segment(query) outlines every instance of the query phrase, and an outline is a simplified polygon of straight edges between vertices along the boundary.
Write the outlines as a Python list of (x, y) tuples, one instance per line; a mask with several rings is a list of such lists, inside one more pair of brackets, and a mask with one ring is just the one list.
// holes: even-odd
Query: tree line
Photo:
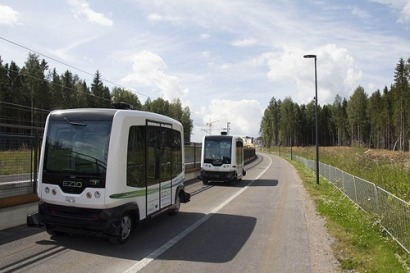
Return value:
[[(358, 86), (348, 100), (337, 95), (333, 103), (318, 107), (319, 146), (361, 146), (370, 148), (385, 149), (400, 151), (408, 151), (410, 144), (410, 58), (406, 61), (401, 58), (395, 67), (394, 76), (394, 83), (389, 87), (385, 86), (382, 91), (377, 90), (369, 96), (363, 87)], [(290, 146), (306, 146), (315, 145), (315, 102), (299, 105), (289, 97), (283, 100), (276, 100), (273, 96), (264, 112), (260, 125), (260, 133), (262, 144), (266, 147), (279, 145)]]
[(13, 61), (4, 64), (0, 56), (0, 115), (1, 133), (21, 133), (29, 127), (43, 127), (48, 113), (52, 110), (57, 109), (84, 108), (112, 108), (113, 103), (122, 102), (132, 105), (133, 109), (153, 112), (169, 116), (181, 122), (184, 128), (184, 138), (186, 142), (190, 142), (191, 134), (193, 127), (193, 121), (191, 120), (189, 107), (182, 107), (180, 99), (170, 102), (160, 97), (152, 101), (149, 97), (143, 105), (135, 93), (120, 87), (115, 87), (110, 90), (104, 83), (101, 75), (98, 69), (90, 86), (77, 75), (68, 70), (59, 75), (55, 68), (50, 70), (47, 63), (44, 59), (40, 60), (37, 54), (29, 53), (27, 60), (21, 68)]

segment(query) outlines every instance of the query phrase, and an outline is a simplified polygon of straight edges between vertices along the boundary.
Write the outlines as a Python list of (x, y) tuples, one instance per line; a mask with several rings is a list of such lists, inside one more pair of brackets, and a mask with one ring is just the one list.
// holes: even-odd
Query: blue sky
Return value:
[(318, 84), (318, 98), (321, 105), (332, 103), (336, 95), (348, 99), (357, 86), (362, 86), (369, 95), (376, 90), (392, 84), (394, 80), (394, 69), (400, 58), (407, 60), (410, 56), (410, 2), (406, 0), (266, 0), (122, 0), (16, 1), (0, 1), (0, 56), (4, 62), (15, 61), (21, 68), (26, 60), (30, 49), (41, 54), (51, 68), (56, 68), (59, 74), (69, 69), (90, 85), (94, 74), (99, 70), (107, 86), (111, 88), (115, 85), (129, 89), (136, 93), (143, 103), (149, 96), (152, 100), (161, 97), (170, 101), (178, 97), (185, 106), (189, 106), (194, 124), (192, 140), (199, 142), (206, 133), (218, 133), (230, 122), (231, 133), (246, 136), (258, 136), (260, 120), (272, 96), (277, 100), (289, 97), (298, 104), (308, 104), (314, 97), (314, 59), (303, 59), (304, 54), (317, 54)]

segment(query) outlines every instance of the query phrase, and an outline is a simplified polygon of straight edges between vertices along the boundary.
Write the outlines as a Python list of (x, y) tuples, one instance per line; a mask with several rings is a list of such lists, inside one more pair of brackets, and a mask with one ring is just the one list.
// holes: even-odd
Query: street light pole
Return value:
[(318, 104), (317, 85), (317, 56), (315, 55), (304, 55), (304, 58), (314, 58), (315, 64), (315, 132), (316, 152), (316, 184), (319, 184), (319, 142), (318, 123)]

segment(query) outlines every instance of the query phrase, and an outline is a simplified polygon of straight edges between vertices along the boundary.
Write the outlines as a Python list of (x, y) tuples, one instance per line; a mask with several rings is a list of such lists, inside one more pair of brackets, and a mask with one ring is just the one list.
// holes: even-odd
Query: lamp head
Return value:
[(315, 58), (316, 60), (316, 55), (304, 55), (304, 58)]

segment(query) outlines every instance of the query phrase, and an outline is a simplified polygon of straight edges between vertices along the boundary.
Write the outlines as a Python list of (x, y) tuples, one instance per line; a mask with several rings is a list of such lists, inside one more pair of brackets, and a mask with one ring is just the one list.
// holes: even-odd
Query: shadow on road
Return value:
[(3, 230), (0, 231), (0, 245), (6, 244), (15, 241), (34, 235), (45, 231), (45, 229), (39, 228), (29, 228), (25, 225), (21, 225), (21, 226), (11, 228)]
[(171, 251), (167, 251), (158, 258), (162, 260), (178, 260), (211, 263), (223, 263), (231, 261), (243, 247), (255, 228), (256, 222), (256, 218), (243, 216), (220, 214), (215, 214), (206, 222), (191, 233), (175, 245)]
[[(178, 216), (174, 217), (170, 217), (167, 215), (160, 215), (142, 224), (134, 233), (128, 242), (122, 245), (112, 245), (108, 240), (101, 238), (89, 236), (75, 235), (67, 235), (56, 237), (51, 237), (50, 240), (42, 240), (35, 242), (40, 245), (47, 245), (51, 247), (57, 246), (86, 253), (132, 260), (137, 261), (141, 260), (162, 246), (206, 215), (199, 213), (192, 213), (180, 212)], [(217, 263), (227, 262), (234, 258), (246, 242), (252, 233), (256, 224), (256, 218), (244, 216), (222, 214), (216, 213), (178, 242), (167, 251), (160, 256), (159, 259), (165, 259), (191, 261), (199, 261)]]

